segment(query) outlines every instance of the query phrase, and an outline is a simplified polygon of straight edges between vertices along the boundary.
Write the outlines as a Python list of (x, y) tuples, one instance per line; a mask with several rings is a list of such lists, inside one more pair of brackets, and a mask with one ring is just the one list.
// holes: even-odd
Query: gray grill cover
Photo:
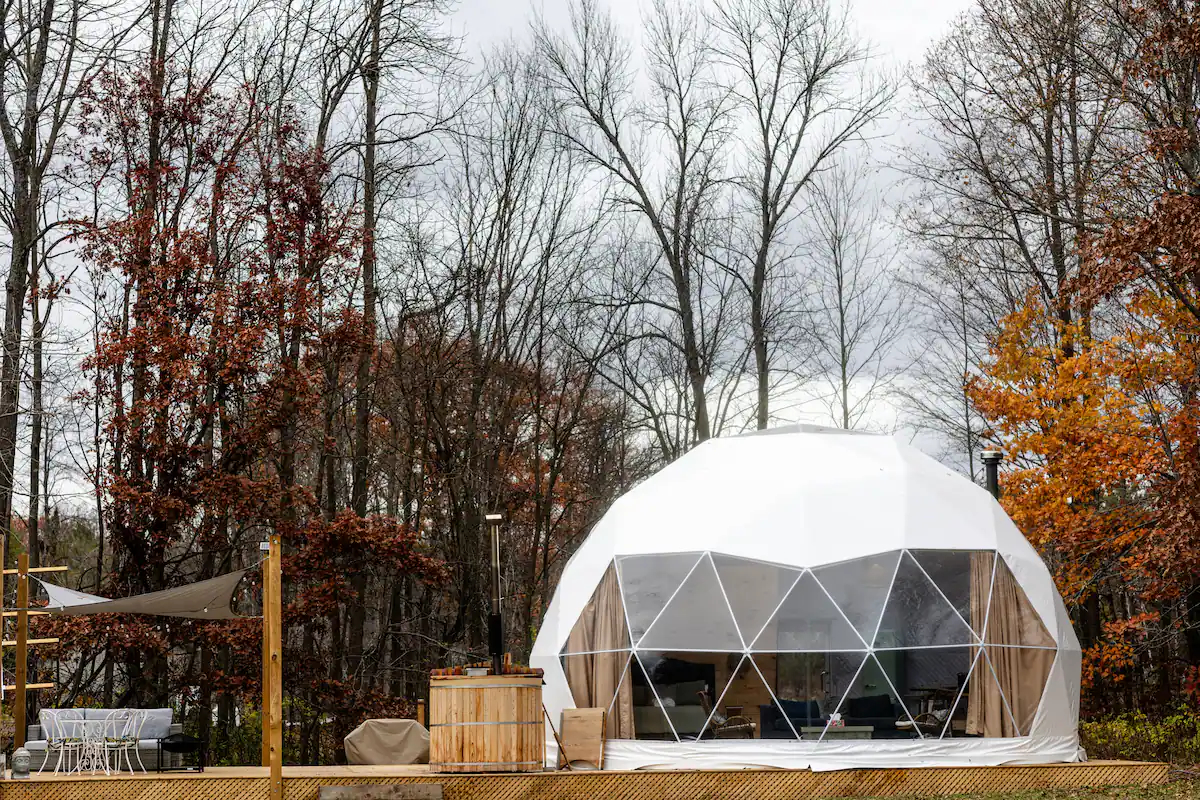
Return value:
[(429, 763), (429, 732), (415, 720), (405, 719), (368, 719), (345, 737), (344, 744), (348, 763), (354, 765), (400, 765)]

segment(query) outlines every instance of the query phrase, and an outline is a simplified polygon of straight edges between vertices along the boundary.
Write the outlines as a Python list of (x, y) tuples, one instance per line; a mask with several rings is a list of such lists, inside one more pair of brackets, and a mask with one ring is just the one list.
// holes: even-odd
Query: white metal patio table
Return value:
[(68, 764), (67, 773), (97, 772), (102, 771), (106, 774), (110, 774), (105, 747), (106, 734), (111, 725), (110, 720), (61, 719), (59, 724), (68, 737), (79, 740), (81, 744), (77, 751), (77, 759), (73, 765)]

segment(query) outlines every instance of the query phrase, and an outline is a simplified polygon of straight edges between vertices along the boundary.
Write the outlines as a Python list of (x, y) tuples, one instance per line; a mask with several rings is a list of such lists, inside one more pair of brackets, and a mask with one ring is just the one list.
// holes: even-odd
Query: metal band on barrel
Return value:
[(544, 721), (538, 720), (536, 721), (472, 721), (464, 722), (434, 723), (429, 725), (430, 728), (441, 727), (474, 726), (499, 725), (543, 725)]

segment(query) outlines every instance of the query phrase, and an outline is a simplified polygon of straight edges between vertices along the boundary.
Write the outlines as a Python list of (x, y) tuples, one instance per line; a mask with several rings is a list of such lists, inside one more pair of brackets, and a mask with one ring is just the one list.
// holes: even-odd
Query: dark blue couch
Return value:
[[(760, 705), (761, 738), (794, 738), (792, 726), (798, 731), (802, 726), (819, 726), (825, 724), (818, 701), (814, 700), (804, 701), (786, 700), (780, 699), (778, 707), (773, 704)], [(780, 712), (780, 706), (787, 715), (786, 720)], [(787, 720), (791, 721), (790, 728)]]

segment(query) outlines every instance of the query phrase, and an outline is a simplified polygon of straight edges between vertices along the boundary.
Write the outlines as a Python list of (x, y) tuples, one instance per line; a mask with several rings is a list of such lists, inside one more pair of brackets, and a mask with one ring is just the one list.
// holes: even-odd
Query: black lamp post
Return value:
[(485, 519), (490, 525), (490, 539), (492, 582), (490, 610), (488, 623), (489, 648), (492, 659), (492, 671), (495, 676), (501, 674), (503, 666), (503, 631), (501, 599), (500, 524), (504, 516), (497, 513), (486, 515)]

